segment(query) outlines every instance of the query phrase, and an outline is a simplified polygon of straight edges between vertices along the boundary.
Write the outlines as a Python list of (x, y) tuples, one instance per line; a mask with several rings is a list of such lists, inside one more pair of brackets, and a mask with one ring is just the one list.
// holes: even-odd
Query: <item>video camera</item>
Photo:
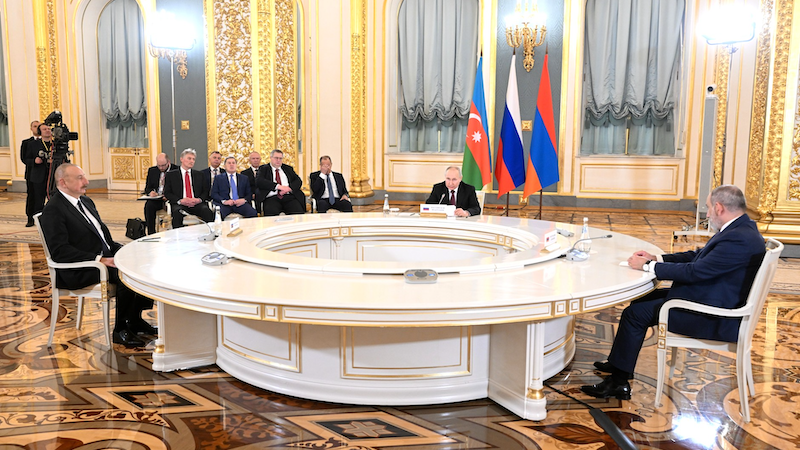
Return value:
[[(43, 123), (51, 128), (52, 134), (52, 146), (49, 152), (40, 152), (39, 156), (46, 160), (50, 161), (50, 174), (52, 175), (57, 167), (63, 163), (70, 163), (69, 157), (74, 153), (69, 148), (68, 141), (73, 141), (78, 139), (78, 133), (69, 131), (67, 125), (62, 122), (62, 115), (60, 111), (56, 110), (49, 114)], [(49, 176), (49, 183), (48, 192), (52, 192), (55, 188), (53, 176)]]

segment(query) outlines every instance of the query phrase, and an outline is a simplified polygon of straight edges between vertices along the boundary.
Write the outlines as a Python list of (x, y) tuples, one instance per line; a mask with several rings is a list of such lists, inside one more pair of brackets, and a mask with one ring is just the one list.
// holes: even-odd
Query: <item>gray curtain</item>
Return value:
[(674, 135), (674, 113), (679, 87), (678, 73), (680, 65), (685, 0), (586, 0), (586, 23), (584, 81), (585, 117), (581, 143), (581, 154), (621, 154), (626, 152), (626, 133), (627, 137), (627, 153), (637, 155), (673, 155), (675, 150)]
[(98, 44), (101, 105), (109, 132), (109, 147), (131, 147), (142, 148), (148, 146), (146, 130), (147, 114), (145, 78), (145, 42), (143, 20), (136, 0), (114, 0), (105, 9), (100, 17), (98, 25)]
[[(0, 147), (9, 147), (8, 108), (8, 99), (6, 87), (5, 72), (5, 59), (1, 50), (0, 51)], [(5, 36), (2, 32), (2, 28), (0, 26), (0, 36)], [(2, 44), (2, 37), (0, 37), (0, 44)]]
[(405, 0), (401, 5), (398, 18), (399, 46), (399, 104), (402, 120), (400, 148), (403, 152), (463, 152), (477, 61), (480, 4), (479, 0)]

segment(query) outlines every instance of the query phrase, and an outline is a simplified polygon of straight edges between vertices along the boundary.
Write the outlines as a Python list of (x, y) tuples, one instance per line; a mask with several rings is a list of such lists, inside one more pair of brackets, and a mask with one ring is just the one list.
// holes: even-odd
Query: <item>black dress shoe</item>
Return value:
[(604, 399), (607, 398), (614, 397), (620, 400), (629, 400), (631, 397), (631, 389), (630, 384), (626, 381), (621, 384), (616, 383), (610, 375), (601, 383), (594, 385), (585, 385), (580, 388), (583, 392), (591, 396)]
[(138, 347), (143, 347), (147, 344), (140, 339), (131, 331), (127, 329), (124, 329), (120, 331), (114, 331), (112, 340), (116, 344), (120, 344), (124, 346), (129, 348)]
[[(611, 373), (615, 370), (614, 366), (607, 361), (595, 361), (593, 364), (595, 368), (602, 372)], [(628, 379), (634, 379), (633, 374), (629, 374)]]
[(27, 223), (26, 223), (25, 227), (32, 227), (34, 226), (34, 222), (33, 219), (28, 219)]
[(137, 321), (135, 320), (127, 320), (128, 329), (137, 334), (141, 334), (157, 336), (158, 332), (157, 327), (154, 327), (145, 321), (141, 319)]

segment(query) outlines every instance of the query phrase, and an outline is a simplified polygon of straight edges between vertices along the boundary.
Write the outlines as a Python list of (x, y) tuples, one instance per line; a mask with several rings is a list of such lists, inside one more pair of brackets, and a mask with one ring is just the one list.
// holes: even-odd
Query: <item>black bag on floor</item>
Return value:
[(146, 235), (146, 228), (144, 222), (139, 218), (133, 218), (127, 220), (126, 229), (126, 236), (131, 239), (134, 240), (138, 239)]

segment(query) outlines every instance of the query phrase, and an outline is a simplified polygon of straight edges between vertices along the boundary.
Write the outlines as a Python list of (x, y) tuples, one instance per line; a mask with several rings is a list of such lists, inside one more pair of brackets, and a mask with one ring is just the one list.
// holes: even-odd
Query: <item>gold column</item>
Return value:
[[(776, 238), (787, 244), (800, 244), (800, 193), (797, 180), (800, 172), (800, 140), (797, 136), (800, 113), (800, 104), (795, 95), (799, 83), (800, 49), (800, 21), (796, 21), (800, 2), (796, 5), (793, 0), (762, 0), (761, 6), (765, 24), (774, 19), (774, 41), (770, 41), (769, 33), (763, 33), (759, 36), (755, 86), (755, 98), (751, 126), (752, 131), (749, 151), (746, 193), (751, 214), (757, 218), (760, 231), (766, 236)], [(794, 125), (794, 139), (786, 133), (789, 124)], [(763, 139), (759, 139), (760, 130), (766, 131)], [(762, 91), (767, 94), (759, 98)]]
[(34, 29), (36, 49), (37, 78), (39, 97), (39, 109), (40, 119), (44, 119), (52, 110), (61, 109), (59, 86), (58, 65), (58, 57), (55, 20), (56, 8), (53, 0), (35, 0), (33, 4), (34, 22)]
[(723, 172), (724, 151), (726, 147), (726, 140), (729, 78), (732, 53), (732, 48), (729, 46), (717, 46), (715, 60), (715, 82), (717, 86), (718, 107), (717, 112), (717, 125), (715, 135), (715, 139), (713, 181), (713, 187), (717, 187), (722, 184)]
[(297, 158), (298, 127), (296, 14), (297, 6), (296, 0), (205, 0), (204, 7), (207, 30), (206, 84), (207, 110), (208, 150), (235, 156), (242, 168), (251, 151), (259, 151), (265, 159), (271, 150), (278, 149), (284, 152), (284, 163), (294, 166), (300, 175), (303, 169), (296, 166)]
[(284, 162), (294, 167), (298, 173), (301, 173), (297, 156), (298, 112), (297, 104), (296, 73), (297, 56), (296, 47), (296, 29), (295, 25), (296, 11), (296, 0), (275, 0), (274, 4), (275, 12), (275, 54), (274, 79), (275, 87), (274, 91), (275, 119), (275, 148), (284, 152)]
[(350, 190), (350, 198), (366, 198), (374, 195), (367, 174), (367, 117), (366, 112), (367, 108), (366, 81), (367, 72), (366, 53), (367, 11), (367, 0), (351, 0), (350, 4), (351, 32), (351, 163), (352, 178)]

